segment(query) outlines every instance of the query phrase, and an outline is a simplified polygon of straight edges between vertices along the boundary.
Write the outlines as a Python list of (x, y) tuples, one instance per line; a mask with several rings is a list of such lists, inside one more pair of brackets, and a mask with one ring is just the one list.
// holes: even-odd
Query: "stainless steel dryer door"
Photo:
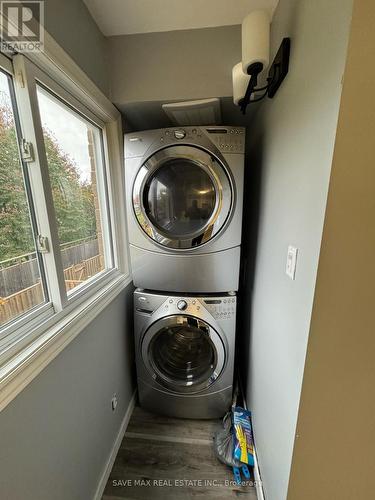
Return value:
[(223, 370), (225, 363), (225, 351), (223, 343), (218, 333), (207, 323), (197, 318), (185, 315), (172, 315), (157, 321), (151, 325), (144, 335), (142, 341), (141, 349), (143, 361), (153, 379), (166, 388), (175, 393), (193, 393), (201, 391), (213, 384)]
[(233, 187), (224, 165), (216, 157), (197, 147), (191, 146), (178, 145), (164, 148), (155, 153), (143, 164), (136, 177), (133, 188), (133, 204), (135, 215), (141, 227), (147, 235), (157, 243), (165, 247), (184, 250), (200, 246), (215, 237), (224, 226), (230, 215), (234, 202), (234, 196)]

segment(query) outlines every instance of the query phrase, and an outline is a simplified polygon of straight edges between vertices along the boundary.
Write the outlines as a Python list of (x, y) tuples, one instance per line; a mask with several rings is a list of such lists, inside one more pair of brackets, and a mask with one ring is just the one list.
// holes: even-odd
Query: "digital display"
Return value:
[(213, 300), (205, 300), (205, 303), (208, 304), (221, 304), (222, 301), (220, 300), (215, 300), (211, 299)]
[(213, 134), (224, 134), (228, 133), (227, 129), (221, 129), (211, 128), (206, 130), (208, 131), (206, 132)]

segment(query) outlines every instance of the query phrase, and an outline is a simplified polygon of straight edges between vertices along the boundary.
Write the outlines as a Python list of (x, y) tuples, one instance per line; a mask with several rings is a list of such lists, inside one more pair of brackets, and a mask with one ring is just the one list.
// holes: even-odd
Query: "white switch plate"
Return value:
[(295, 280), (296, 267), (298, 250), (297, 248), (293, 246), (289, 246), (288, 249), (287, 255), (286, 270), (286, 274), (293, 280)]

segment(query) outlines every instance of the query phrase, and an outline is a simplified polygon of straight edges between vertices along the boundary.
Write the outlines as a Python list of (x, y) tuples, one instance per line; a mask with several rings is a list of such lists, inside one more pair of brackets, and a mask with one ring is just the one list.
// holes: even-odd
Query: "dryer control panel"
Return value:
[(177, 144), (191, 144), (210, 149), (210, 143), (215, 145), (222, 154), (245, 154), (245, 127), (223, 126), (189, 126), (187, 127), (178, 127), (130, 133), (125, 135), (125, 158), (131, 158), (145, 155), (150, 147), (155, 150)]
[(216, 146), (222, 153), (231, 153), (244, 154), (245, 150), (245, 128), (241, 127), (213, 127), (206, 127), (203, 129), (205, 133), (209, 138)]

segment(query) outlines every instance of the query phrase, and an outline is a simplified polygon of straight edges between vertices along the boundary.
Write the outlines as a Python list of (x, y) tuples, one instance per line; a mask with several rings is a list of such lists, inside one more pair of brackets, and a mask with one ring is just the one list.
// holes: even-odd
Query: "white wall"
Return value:
[[(47, 367), (0, 413), (0, 499), (8, 500), (92, 500), (118, 432), (133, 392), (134, 384), (132, 372), (134, 362), (132, 326), (132, 288), (131, 284)], [(118, 397), (118, 405), (115, 412), (111, 412), (111, 399), (114, 392)]]
[(45, 28), (48, 32), (73, 59), (81, 68), (108, 97), (109, 94), (109, 74), (107, 60), (107, 40), (100, 31), (90, 14), (83, 0), (44, 0), (45, 12)]
[[(248, 314), (242, 336), (249, 335), (246, 381), (248, 403), (253, 412), (254, 428), (262, 476), (267, 500), (285, 500), (290, 470), (316, 276), (341, 91), (341, 81), (345, 63), (352, 5), (352, 0), (280, 0), (272, 25), (272, 50), (274, 54), (284, 36), (291, 36), (290, 72), (275, 98), (263, 103), (249, 131), (250, 151), (247, 174), (259, 187), (258, 207), (251, 201), (249, 193), (245, 207), (245, 213), (258, 210), (258, 228), (250, 225), (249, 214), (244, 226), (246, 252), (244, 256), (248, 261), (248, 281), (244, 306)], [(289, 243), (299, 248), (296, 280), (292, 281), (285, 274), (286, 255)], [(256, 233), (257, 241), (254, 249), (251, 242)], [(255, 258), (255, 270), (252, 278), (252, 262)]]
[(240, 26), (224, 26), (224, 27), (120, 36), (108, 37), (110, 63), (111, 99), (122, 111), (127, 103), (146, 101), (164, 101), (232, 96), (232, 68), (241, 58), (241, 34)]

